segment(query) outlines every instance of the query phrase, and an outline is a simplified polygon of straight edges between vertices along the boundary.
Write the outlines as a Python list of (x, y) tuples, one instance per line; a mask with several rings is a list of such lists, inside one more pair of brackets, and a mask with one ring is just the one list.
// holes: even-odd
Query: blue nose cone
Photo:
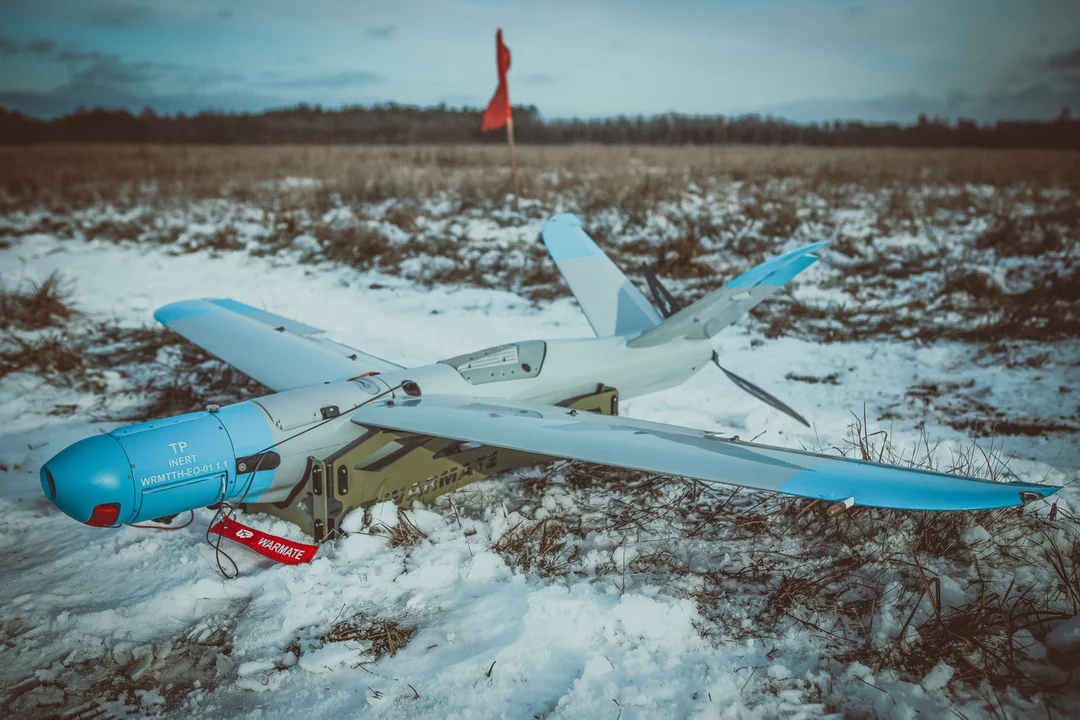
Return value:
[(125, 522), (134, 511), (135, 491), (130, 463), (126, 454), (118, 441), (110, 435), (98, 435), (74, 443), (49, 460), (41, 469), (41, 483), (44, 494), (67, 515), (83, 523), (114, 526)]

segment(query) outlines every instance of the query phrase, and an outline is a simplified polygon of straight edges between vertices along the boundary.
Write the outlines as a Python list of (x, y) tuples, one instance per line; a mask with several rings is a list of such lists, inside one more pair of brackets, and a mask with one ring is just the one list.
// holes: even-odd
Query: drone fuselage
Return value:
[(374, 398), (406, 398), (411, 395), (481, 397), (555, 403), (594, 392), (601, 385), (616, 386), (625, 399), (678, 385), (710, 362), (712, 350), (707, 340), (679, 340), (654, 347), (630, 348), (624, 336), (589, 339), (528, 341), (495, 347), (427, 365), (293, 389), (220, 408), (125, 427), (74, 443), (47, 462), (40, 473), (43, 491), (61, 510), (78, 521), (99, 526), (117, 526), (166, 516), (224, 501), (272, 503), (284, 500), (309, 469), (309, 459), (329, 456), (357, 441), (368, 430), (349, 421), (351, 411)]

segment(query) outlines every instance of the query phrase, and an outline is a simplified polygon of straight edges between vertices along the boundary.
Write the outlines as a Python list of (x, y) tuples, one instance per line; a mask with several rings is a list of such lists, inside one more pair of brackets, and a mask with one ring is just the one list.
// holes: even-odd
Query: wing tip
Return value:
[(167, 326), (178, 320), (186, 318), (206, 315), (223, 310), (229, 311), (242, 315), (251, 315), (261, 312), (260, 309), (228, 298), (204, 298), (178, 301), (161, 307), (154, 311), (153, 316), (157, 321)]
[(579, 217), (572, 213), (558, 213), (548, 220), (545, 224), (554, 223), (580, 228), (582, 223)]
[(812, 253), (828, 245), (828, 241), (823, 241), (804, 246), (770, 259), (754, 267), (728, 282), (724, 287), (731, 289), (746, 289), (760, 285), (766, 285), (776, 287), (781, 287), (816, 262), (820, 258)]
[(207, 307), (208, 301), (201, 299), (197, 300), (185, 300), (172, 303), (160, 307), (153, 312), (153, 318), (165, 326), (169, 326), (177, 321), (185, 318), (201, 316), (212, 312), (211, 308)]
[(932, 471), (840, 458), (806, 470), (788, 479), (778, 490), (782, 493), (834, 502), (853, 496), (856, 506), (918, 511), (970, 511), (1022, 506), (1037, 499), (1045, 499), (1060, 490), (1059, 486), (1019, 482), (998, 482)]
[(564, 260), (576, 258), (586, 258), (595, 257), (606, 258), (607, 256), (582, 228), (581, 220), (577, 216), (567, 213), (557, 215), (546, 221), (541, 230), (541, 238), (550, 256), (557, 264)]

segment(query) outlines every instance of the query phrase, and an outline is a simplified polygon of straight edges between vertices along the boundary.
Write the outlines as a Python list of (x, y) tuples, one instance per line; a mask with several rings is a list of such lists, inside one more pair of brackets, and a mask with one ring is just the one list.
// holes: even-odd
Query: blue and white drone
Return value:
[[(647, 277), (655, 305), (638, 290), (587, 235), (574, 215), (562, 214), (544, 224), (541, 237), (595, 332), (596, 338), (515, 342), (409, 369), (324, 338), (316, 328), (232, 300), (206, 299), (180, 302), (157, 309), (155, 319), (274, 391), (272, 395), (227, 406), (122, 428), (76, 442), (53, 457), (41, 469), (42, 490), (64, 513), (85, 524), (114, 527), (219, 504), (245, 504), (314, 519), (316, 541), (332, 536), (343, 512), (390, 498), (400, 504), (431, 497), (506, 468), (555, 459), (570, 459), (817, 499), (842, 507), (863, 506), (917, 510), (978, 510), (1018, 505), (1054, 493), (1058, 487), (1020, 482), (996, 482), (725, 439), (709, 432), (617, 416), (617, 400), (671, 388), (719, 360), (709, 340), (816, 261), (813, 253), (826, 243), (812, 244), (767, 261), (682, 309), (651, 272)], [(724, 369), (737, 386), (805, 424), (804, 418), (758, 387)]]

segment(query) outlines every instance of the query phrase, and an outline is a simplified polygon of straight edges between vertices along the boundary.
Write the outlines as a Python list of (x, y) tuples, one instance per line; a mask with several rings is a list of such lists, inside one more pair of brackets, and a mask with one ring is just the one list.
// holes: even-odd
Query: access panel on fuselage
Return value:
[(541, 371), (546, 353), (546, 343), (542, 341), (528, 341), (497, 346), (440, 361), (441, 363), (456, 369), (461, 376), (472, 385), (478, 385), (503, 381), (537, 377)]
[(111, 433), (123, 449), (131, 464), (136, 493), (136, 514), (129, 522), (157, 518), (199, 507), (211, 505), (222, 500), (222, 493), (235, 458), (230, 437), (218, 419), (212, 413), (199, 412), (120, 429)]

